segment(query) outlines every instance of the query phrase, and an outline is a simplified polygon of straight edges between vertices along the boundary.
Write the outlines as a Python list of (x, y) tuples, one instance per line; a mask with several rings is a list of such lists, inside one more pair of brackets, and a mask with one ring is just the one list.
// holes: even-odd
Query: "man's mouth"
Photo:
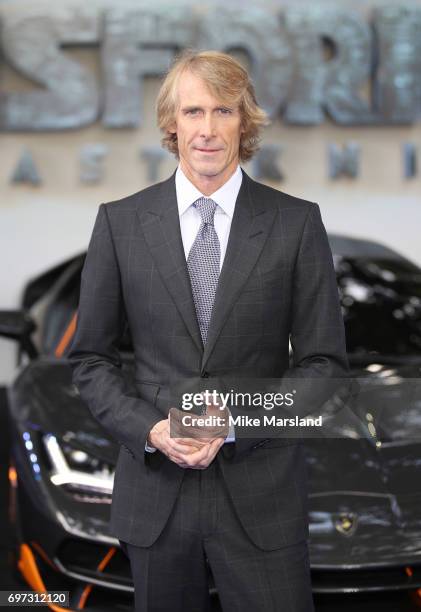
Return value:
[(204, 148), (195, 147), (196, 150), (202, 153), (207, 153), (207, 154), (211, 153), (215, 153), (221, 150), (222, 149), (218, 149)]

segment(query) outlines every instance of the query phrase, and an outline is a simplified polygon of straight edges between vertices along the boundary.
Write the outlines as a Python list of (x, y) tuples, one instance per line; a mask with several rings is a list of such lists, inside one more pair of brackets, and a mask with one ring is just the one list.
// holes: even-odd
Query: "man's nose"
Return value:
[(215, 120), (211, 113), (205, 114), (201, 123), (201, 136), (207, 138), (209, 138), (215, 135)]

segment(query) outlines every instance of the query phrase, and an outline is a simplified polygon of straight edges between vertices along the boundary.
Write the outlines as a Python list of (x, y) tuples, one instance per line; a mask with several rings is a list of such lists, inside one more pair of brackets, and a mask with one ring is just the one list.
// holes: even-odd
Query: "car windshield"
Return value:
[(352, 354), (374, 354), (404, 357), (421, 356), (421, 269), (413, 263), (391, 252), (378, 257), (362, 255), (353, 257), (336, 255), (335, 264), (339, 291), (346, 330), (348, 352)]

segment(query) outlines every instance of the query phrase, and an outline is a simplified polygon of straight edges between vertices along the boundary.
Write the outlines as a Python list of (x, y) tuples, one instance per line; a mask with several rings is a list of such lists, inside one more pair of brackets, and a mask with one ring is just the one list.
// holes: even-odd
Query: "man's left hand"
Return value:
[[(205, 469), (209, 466), (224, 443), (225, 439), (224, 437), (217, 437), (202, 446), (199, 450), (184, 454), (183, 458), (179, 457), (175, 462), (182, 468), (199, 469)], [(178, 441), (182, 442), (183, 438)]]

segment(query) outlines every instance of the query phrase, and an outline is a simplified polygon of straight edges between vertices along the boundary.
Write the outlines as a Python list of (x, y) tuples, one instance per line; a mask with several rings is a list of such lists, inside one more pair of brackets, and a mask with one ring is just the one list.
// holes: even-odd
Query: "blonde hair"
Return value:
[(256, 101), (254, 88), (246, 71), (239, 62), (229, 55), (216, 51), (209, 51), (195, 52), (187, 49), (175, 61), (164, 79), (157, 98), (157, 112), (158, 126), (164, 135), (161, 141), (163, 146), (178, 157), (178, 148), (177, 135), (169, 131), (170, 127), (174, 125), (176, 111), (178, 103), (178, 86), (180, 77), (185, 71), (189, 71), (204, 80), (212, 95), (224, 103), (238, 106), (240, 112), (243, 132), (240, 139), (239, 156), (241, 161), (249, 161), (259, 148), (260, 134), (262, 127), (270, 122), (264, 110), (259, 107)]

